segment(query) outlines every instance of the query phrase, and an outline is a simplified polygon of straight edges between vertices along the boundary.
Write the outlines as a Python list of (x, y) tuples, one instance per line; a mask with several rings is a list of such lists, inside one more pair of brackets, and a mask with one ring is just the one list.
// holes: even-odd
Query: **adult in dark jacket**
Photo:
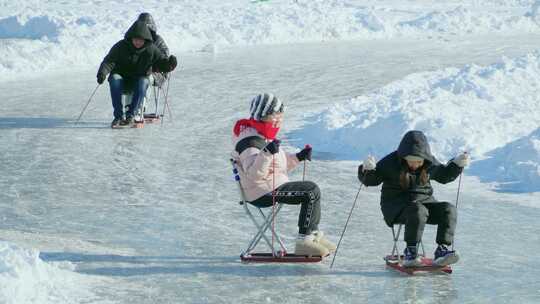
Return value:
[[(163, 38), (157, 33), (157, 26), (151, 14), (146, 12), (139, 14), (136, 22), (141, 22), (145, 23), (150, 31), (151, 35), (152, 35), (153, 43), (165, 56), (169, 57), (169, 49)], [(167, 73), (159, 71), (153, 71), (152, 75), (154, 79), (153, 85), (158, 86), (156, 87), (161, 87), (165, 81), (167, 77)]]
[(407, 244), (403, 266), (420, 266), (420, 260), (417, 253), (417, 244), (421, 240), (425, 224), (438, 224), (436, 241), (438, 245), (435, 255), (434, 263), (441, 265), (446, 265), (457, 262), (459, 257), (455, 251), (450, 250), (446, 247), (452, 244), (456, 224), (457, 210), (452, 204), (445, 202), (438, 202), (433, 196), (433, 190), (430, 180), (445, 184), (454, 180), (461, 174), (463, 169), (469, 162), (468, 154), (464, 153), (453, 159), (445, 165), (441, 164), (431, 153), (426, 136), (420, 131), (413, 130), (406, 133), (402, 139), (397, 150), (389, 154), (376, 163), (373, 157), (369, 156), (358, 169), (358, 178), (365, 186), (376, 186), (382, 183), (381, 196), (381, 209), (386, 223), (390, 228), (393, 224), (400, 223), (405, 225), (405, 240)]
[[(167, 72), (174, 70), (177, 64), (177, 60), (175, 56), (165, 56), (152, 42), (152, 36), (147, 26), (142, 22), (136, 22), (131, 26), (126, 34), (126, 38), (116, 43), (111, 49), (104, 59), (99, 68), (97, 75), (97, 82), (102, 85), (108, 73), (113, 109), (114, 107), (114, 119), (111, 125), (113, 127), (121, 124), (126, 126), (134, 123), (134, 114), (137, 112), (144, 97), (149, 84), (149, 76), (152, 70), (157, 70)], [(126, 119), (122, 120), (123, 113), (121, 99), (123, 90), (133, 91), (132, 101), (129, 109), (126, 113)]]
[(136, 22), (139, 21), (145, 23), (150, 31), (151, 35), (152, 35), (153, 43), (165, 56), (169, 56), (169, 49), (163, 38), (159, 35), (157, 33), (157, 26), (151, 14), (144, 12), (139, 15)]

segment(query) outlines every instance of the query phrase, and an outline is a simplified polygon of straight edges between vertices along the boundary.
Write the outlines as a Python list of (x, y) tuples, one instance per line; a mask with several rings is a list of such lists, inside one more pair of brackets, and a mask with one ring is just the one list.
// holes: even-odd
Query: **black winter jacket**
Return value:
[(163, 54), (168, 57), (169, 55), (169, 51), (168, 47), (165, 42), (163, 38), (159, 35), (157, 33), (151, 32), (153, 39), (153, 43), (162, 53)]
[[(125, 78), (133, 78), (147, 76), (153, 71), (170, 72), (170, 65), (167, 56), (160, 51), (152, 42), (152, 37), (150, 31), (144, 23), (140, 22), (135, 22), (128, 30), (124, 39), (116, 43), (111, 49), (104, 59), (99, 68), (98, 73), (103, 75), (112, 74), (119, 74)], [(131, 42), (131, 38), (142, 38), (146, 41), (143, 47), (136, 49)]]
[[(419, 131), (410, 131), (406, 133), (401, 141), (397, 151), (392, 152), (377, 162), (375, 170), (363, 172), (363, 167), (361, 164), (358, 169), (358, 178), (365, 186), (376, 186), (382, 183), (381, 194), (381, 208), (386, 224), (391, 226), (407, 205), (411, 203), (430, 203), (437, 202), (433, 195), (433, 189), (429, 181), (434, 180), (440, 183), (445, 184), (454, 180), (461, 174), (462, 169), (454, 163), (450, 161), (447, 165), (442, 165), (431, 153), (427, 139), (423, 133)], [(420, 173), (421, 169), (411, 172), (407, 170), (410, 180), (409, 189), (402, 189), (400, 182), (400, 175), (405, 165), (404, 157), (408, 155), (414, 155), (424, 158), (424, 164), (421, 168), (425, 168), (428, 174), (428, 181), (425, 185), (420, 183)]]

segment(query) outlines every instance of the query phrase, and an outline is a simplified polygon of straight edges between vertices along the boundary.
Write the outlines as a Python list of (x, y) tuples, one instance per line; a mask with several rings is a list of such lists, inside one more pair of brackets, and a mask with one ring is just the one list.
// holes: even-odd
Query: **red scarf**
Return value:
[(244, 130), (248, 127), (251, 127), (257, 130), (258, 133), (263, 136), (267, 139), (271, 140), (275, 139), (276, 136), (280, 129), (273, 126), (272, 122), (266, 122), (258, 121), (252, 118), (250, 119), (242, 119), (236, 122), (233, 131), (236, 136), (237, 136)]

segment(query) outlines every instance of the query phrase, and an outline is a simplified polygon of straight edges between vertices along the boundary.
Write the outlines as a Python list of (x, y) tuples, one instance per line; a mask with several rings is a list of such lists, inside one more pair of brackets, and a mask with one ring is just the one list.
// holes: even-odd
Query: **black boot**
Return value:
[(128, 116), (126, 119), (121, 121), (120, 124), (122, 126), (132, 126), (134, 124), (134, 120), (133, 116)]
[(111, 123), (111, 128), (118, 127), (120, 124), (122, 120), (121, 118), (114, 118), (112, 122)]

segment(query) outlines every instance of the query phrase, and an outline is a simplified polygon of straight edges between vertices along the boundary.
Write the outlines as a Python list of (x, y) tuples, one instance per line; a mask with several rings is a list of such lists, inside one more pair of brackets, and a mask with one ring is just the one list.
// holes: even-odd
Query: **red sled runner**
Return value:
[(273, 256), (272, 253), (252, 253), (248, 254), (242, 254), (240, 257), (242, 262), (247, 263), (316, 263), (321, 262), (323, 258), (320, 256), (313, 256), (311, 257), (292, 254), (284, 253), (286, 254), (281, 254), (277, 256)]
[(161, 118), (159, 114), (154, 113), (150, 113), (148, 114), (144, 114), (144, 122), (147, 123), (152, 123), (159, 122)]
[(401, 263), (403, 256), (389, 255), (384, 258), (387, 266), (396, 270), (407, 274), (412, 275), (418, 272), (441, 272), (449, 274), (453, 273), (452, 272), (452, 268), (448, 265), (444, 266), (440, 266), (434, 265), (432, 259), (424, 257), (421, 258), (422, 266), (418, 267), (404, 267)]
[(111, 127), (114, 129), (137, 128), (143, 128), (144, 124), (151, 123), (155, 123), (160, 121), (160, 115), (153, 113), (149, 114), (144, 114), (144, 120), (135, 121), (133, 124), (129, 125), (117, 125)]
[(404, 267), (402, 264), (404, 257), (403, 255), (399, 255), (399, 252), (397, 244), (403, 224), (400, 223), (396, 234), (394, 226), (391, 227), (392, 231), (394, 244), (393, 245), (392, 253), (384, 257), (387, 266), (400, 272), (412, 275), (418, 272), (436, 272), (450, 274), (452, 273), (452, 269), (449, 265), (441, 266), (433, 264), (433, 259), (425, 257), (425, 253), (424, 246), (421, 240), (418, 245), (422, 249), (421, 260), (422, 266), (414, 267)]
[[(323, 257), (319, 256), (306, 256), (287, 253), (285, 246), (280, 237), (276, 232), (272, 224), (278, 213), (283, 205), (278, 203), (274, 211), (265, 213), (262, 209), (252, 206), (251, 209), (255, 209), (254, 212), (251, 211), (240, 184), (240, 176), (238, 172), (236, 160), (231, 159), (234, 178), (238, 185), (242, 199), (239, 204), (243, 206), (246, 213), (258, 229), (256, 235), (253, 237), (245, 251), (241, 253), (240, 258), (241, 262), (246, 263), (315, 263), (323, 261)], [(264, 240), (271, 252), (265, 252), (261, 253), (255, 252), (255, 248), (261, 240)], [(272, 240), (265, 234), (269, 230), (272, 235)], [(261, 216), (258, 221), (253, 213), (257, 213)]]
[(132, 124), (128, 125), (115, 125), (110, 127), (113, 129), (120, 129), (137, 128), (143, 128), (144, 126), (144, 122), (140, 121), (140, 122), (137, 121)]

